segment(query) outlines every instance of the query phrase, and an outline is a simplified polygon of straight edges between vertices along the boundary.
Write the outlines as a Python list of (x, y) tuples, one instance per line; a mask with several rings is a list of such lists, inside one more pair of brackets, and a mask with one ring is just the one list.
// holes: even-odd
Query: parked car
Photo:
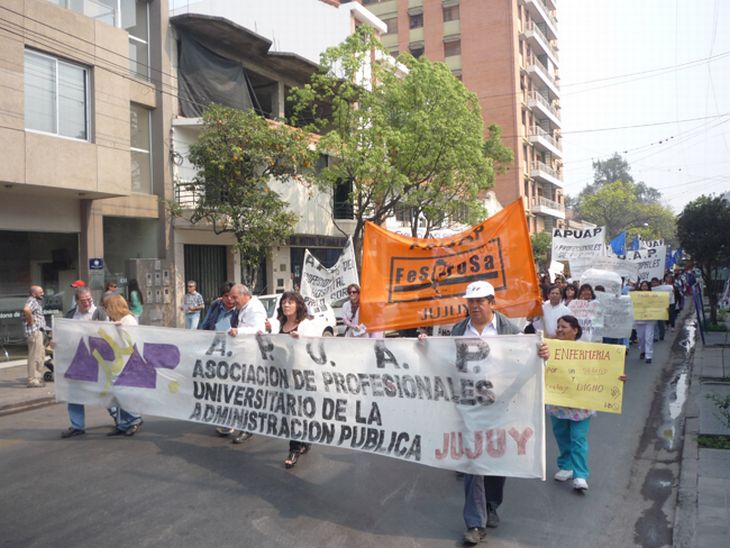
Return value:
[[(326, 310), (322, 312), (314, 314), (313, 321), (318, 330), (322, 336), (335, 336), (337, 328), (337, 320), (334, 311), (331, 306), (327, 306)], [(258, 298), (265, 307), (269, 321), (271, 325), (272, 333), (279, 333), (280, 328), (277, 316), (277, 311), (282, 294), (259, 295)]]

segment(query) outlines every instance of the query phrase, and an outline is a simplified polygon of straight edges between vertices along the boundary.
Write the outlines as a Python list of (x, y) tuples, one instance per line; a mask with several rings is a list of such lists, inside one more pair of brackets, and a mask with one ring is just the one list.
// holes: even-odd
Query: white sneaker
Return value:
[(573, 476), (573, 471), (571, 470), (564, 470), (562, 469), (555, 473), (554, 478), (555, 480), (563, 482), (564, 481), (570, 480)]
[(574, 489), (579, 491), (584, 492), (588, 490), (588, 485), (585, 479), (581, 478), (577, 478), (573, 480), (573, 487)]

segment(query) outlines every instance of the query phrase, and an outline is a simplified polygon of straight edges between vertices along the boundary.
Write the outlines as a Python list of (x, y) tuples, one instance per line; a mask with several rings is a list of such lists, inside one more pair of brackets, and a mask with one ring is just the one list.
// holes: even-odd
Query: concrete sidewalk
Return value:
[(716, 405), (706, 396), (713, 394), (724, 397), (730, 394), (730, 332), (705, 334), (705, 346), (698, 333), (690, 381), (685, 417), (684, 440), (678, 497), (674, 528), (674, 547), (715, 548), (721, 546), (730, 546), (730, 450), (699, 448), (698, 436), (715, 434), (730, 435), (730, 428), (718, 418)]
[(54, 383), (49, 381), (43, 388), (27, 388), (27, 368), (25, 360), (15, 360), (14, 362), (6, 363), (0, 362), (0, 415), (18, 412), (37, 407), (50, 404), (55, 402)]

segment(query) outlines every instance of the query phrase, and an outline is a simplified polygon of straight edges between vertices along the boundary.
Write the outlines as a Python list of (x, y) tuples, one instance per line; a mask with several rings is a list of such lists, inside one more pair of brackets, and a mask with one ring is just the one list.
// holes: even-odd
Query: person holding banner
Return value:
[[(591, 410), (570, 408), (560, 406), (546, 405), (546, 411), (550, 418), (555, 438), (559, 448), (559, 455), (557, 459), (558, 471), (554, 476), (554, 480), (563, 482), (573, 478), (573, 487), (576, 491), (583, 492), (588, 490), (587, 479), (589, 475), (588, 460), (588, 432), (591, 418), (596, 412)], [(582, 329), (576, 317), (568, 314), (558, 319), (557, 326), (557, 339), (574, 341), (580, 338), (582, 334)]]
[[(280, 328), (280, 333), (284, 334), (288, 334), (294, 337), (305, 336), (315, 336), (319, 335), (316, 328), (312, 324), (303, 296), (297, 292), (291, 291), (287, 291), (282, 294), (277, 312)], [(284, 461), (284, 466), (288, 469), (294, 467), (300, 457), (310, 450), (312, 444), (293, 440), (289, 440), (289, 452)]]
[[(497, 510), (503, 500), (503, 492), (506, 478), (502, 476), (487, 476), (464, 474), (465, 502), (462, 514), (467, 528), (462, 541), (468, 545), (478, 544), (486, 535), (486, 527), (496, 528), (500, 522)], [(487, 281), (477, 281), (467, 285), (465, 296), (469, 317), (456, 324), (452, 331), (452, 336), (480, 338), (502, 335), (518, 334), (521, 330), (500, 313), (494, 310), (495, 302), (495, 288)], [(549, 356), (549, 350), (546, 344), (540, 344), (538, 351), (539, 357), (546, 360)], [(425, 340), (428, 336), (420, 333), (419, 340)]]
[[(638, 346), (640, 353), (640, 360), (645, 359), (646, 364), (651, 364), (653, 355), (654, 331), (656, 320), (635, 320), (634, 325), (637, 334)], [(637, 291), (651, 291), (650, 281), (644, 280), (639, 283)]]
[(366, 326), (359, 321), (360, 303), (360, 288), (358, 284), (353, 283), (347, 286), (347, 291), (349, 300), (342, 304), (342, 316), (343, 322), (346, 326), (345, 337), (359, 337), (382, 338), (384, 331), (376, 331), (368, 333), (366, 330)]
[(563, 299), (562, 303), (567, 307), (572, 300), (576, 299), (578, 292), (577, 288), (575, 283), (567, 283), (563, 289)]

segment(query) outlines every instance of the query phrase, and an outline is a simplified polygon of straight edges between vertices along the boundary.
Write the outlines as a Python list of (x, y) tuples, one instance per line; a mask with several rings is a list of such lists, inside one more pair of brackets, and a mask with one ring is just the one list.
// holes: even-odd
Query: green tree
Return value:
[(251, 110), (243, 111), (219, 105), (211, 105), (203, 115), (203, 128), (197, 142), (190, 147), (189, 159), (197, 169), (196, 178), (186, 186), (198, 196), (193, 209), (185, 211), (178, 206), (174, 208), (173, 214), (187, 218), (192, 223), (204, 223), (210, 226), (216, 234), (233, 233), (236, 239), (236, 248), (240, 252), (244, 283), (255, 286), (259, 265), (272, 246), (285, 243), (297, 220), (297, 216), (287, 209), (287, 204), (268, 184), (273, 180), (297, 184), (312, 164), (312, 153), (308, 148), (308, 137), (303, 131), (268, 121)]
[(472, 222), (484, 216), (479, 196), (493, 185), (494, 161), (485, 155), (485, 149), (494, 153), (499, 166), (509, 156), (499, 146), (498, 134), (485, 145), (483, 123), (477, 97), (454, 78), (446, 65), (402, 54), (395, 64), (369, 27), (362, 26), (338, 47), (328, 49), (321, 57), (321, 68), (304, 87), (293, 90), (290, 97), (294, 113), (293, 122), (321, 135), (316, 150), (332, 157), (332, 161), (316, 175), (318, 185), (331, 191), (345, 180), (353, 184), (349, 199), (353, 206), (355, 225), (353, 237), (358, 258), (361, 250), (364, 225), (367, 220), (381, 224), (398, 209), (410, 214), (412, 233), (417, 230), (419, 218), (425, 218), (430, 229), (448, 215)]
[(533, 254), (540, 270), (547, 270), (550, 265), (549, 262), (549, 258), (552, 248), (552, 235), (548, 232), (542, 232), (540, 233), (536, 233), (531, 236), (531, 242)]
[(712, 324), (717, 324), (718, 294), (720, 290), (714, 281), (718, 276), (718, 270), (722, 267), (730, 266), (730, 203), (721, 197), (703, 195), (685, 206), (677, 219), (677, 234), (683, 250), (690, 255), (701, 272), (707, 290), (710, 307), (710, 320)]
[(620, 181), (602, 184), (600, 189), (593, 193), (582, 196), (579, 202), (580, 215), (582, 219), (600, 226), (606, 225), (609, 238), (614, 236), (625, 230), (631, 235), (639, 233), (644, 239), (663, 239), (667, 241), (673, 240), (675, 236), (674, 214), (666, 207), (659, 203), (642, 203), (637, 195), (636, 183)]

